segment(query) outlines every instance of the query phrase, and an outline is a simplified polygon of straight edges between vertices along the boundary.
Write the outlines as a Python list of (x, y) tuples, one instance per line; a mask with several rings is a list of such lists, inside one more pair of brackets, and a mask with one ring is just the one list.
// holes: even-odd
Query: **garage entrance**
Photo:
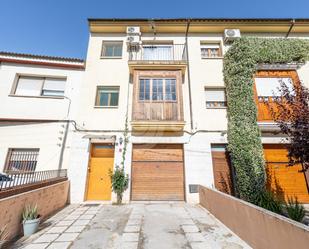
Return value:
[(164, 201), (168, 200), (177, 201), (184, 201), (184, 174), (183, 151), (183, 145), (175, 144), (134, 144), (133, 147), (132, 170), (132, 179), (131, 200), (160, 200)]

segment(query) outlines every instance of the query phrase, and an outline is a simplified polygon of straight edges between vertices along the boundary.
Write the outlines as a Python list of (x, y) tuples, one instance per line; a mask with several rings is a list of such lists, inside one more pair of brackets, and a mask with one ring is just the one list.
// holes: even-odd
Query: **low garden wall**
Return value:
[(265, 249), (272, 248), (289, 249), (293, 248), (302, 249), (309, 249), (309, 227), (300, 223), (291, 220), (280, 215), (275, 214), (269, 211), (216, 190), (200, 186), (199, 190), (200, 204), (242, 239), (247, 242), (250, 246), (256, 249)]
[(33, 205), (37, 204), (38, 208), (38, 213), (42, 216), (42, 220), (43, 219), (54, 213), (58, 210), (62, 208), (68, 203), (69, 193), (69, 180), (64, 181), (60, 182), (33, 190), (8, 197), (0, 199), (0, 228), (3, 228), (5, 225), (9, 235), (9, 240), (17, 236), (22, 234), (22, 230), (21, 219), (23, 209), (25, 205), (29, 204)]

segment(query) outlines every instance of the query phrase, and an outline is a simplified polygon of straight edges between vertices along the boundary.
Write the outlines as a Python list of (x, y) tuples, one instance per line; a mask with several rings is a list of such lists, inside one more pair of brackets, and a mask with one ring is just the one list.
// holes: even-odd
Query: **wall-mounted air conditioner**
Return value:
[(127, 44), (132, 45), (137, 45), (141, 44), (141, 40), (139, 35), (128, 35), (126, 40)]
[(140, 27), (136, 26), (128, 26), (127, 29), (127, 34), (136, 34), (140, 35)]
[(224, 32), (224, 42), (227, 43), (234, 41), (236, 39), (241, 37), (240, 30), (238, 29), (225, 29)]

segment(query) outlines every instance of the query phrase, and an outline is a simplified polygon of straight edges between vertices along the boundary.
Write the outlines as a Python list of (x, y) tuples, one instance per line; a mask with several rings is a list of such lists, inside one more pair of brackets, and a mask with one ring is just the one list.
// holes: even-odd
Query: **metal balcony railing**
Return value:
[(187, 59), (186, 47), (185, 44), (143, 44), (143, 45), (132, 47), (129, 52), (129, 61), (143, 61), (147, 62), (152, 61), (171, 62), (176, 61), (186, 61)]
[(43, 182), (63, 179), (67, 178), (67, 172), (66, 168), (61, 170), (51, 170), (43, 171), (21, 172), (23, 173), (13, 172), (4, 174), (0, 173), (0, 191), (20, 187), (31, 184), (35, 184)]

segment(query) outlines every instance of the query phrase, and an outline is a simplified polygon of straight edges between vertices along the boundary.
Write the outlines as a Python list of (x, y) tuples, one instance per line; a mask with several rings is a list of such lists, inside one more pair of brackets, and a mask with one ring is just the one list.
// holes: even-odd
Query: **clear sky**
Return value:
[(18, 52), (71, 57), (84, 58), (86, 54), (88, 39), (88, 27), (87, 18), (172, 18), (185, 17), (216, 18), (309, 18), (309, 0), (210, 0), (151, 0), (153, 1), (141, 0), (0, 0), (0, 51)]

